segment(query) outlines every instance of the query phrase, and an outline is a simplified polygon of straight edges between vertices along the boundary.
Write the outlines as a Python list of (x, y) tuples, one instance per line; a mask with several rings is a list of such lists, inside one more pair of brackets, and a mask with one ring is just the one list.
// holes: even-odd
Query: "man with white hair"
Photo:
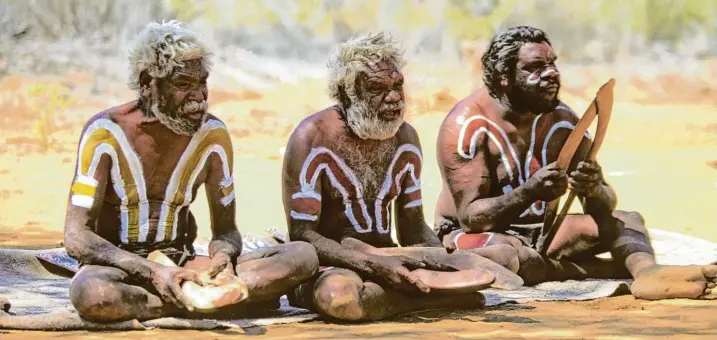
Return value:
[[(310, 242), (316, 249), (321, 266), (330, 266), (296, 289), (290, 297), (292, 303), (333, 319), (348, 320), (376, 320), (407, 312), (431, 308), (481, 308), (485, 300), (478, 290), (490, 286), (516, 287), (522, 285), (522, 280), (512, 272), (493, 262), (475, 254), (461, 252), (449, 254), (424, 220), (420, 182), (422, 156), (419, 138), (414, 128), (404, 121), (403, 57), (395, 42), (383, 33), (360, 36), (341, 44), (329, 60), (329, 95), (338, 103), (304, 119), (290, 136), (284, 157), (283, 172), (283, 198), (290, 239)], [(446, 293), (456, 287), (450, 278), (457, 278), (465, 270), (476, 275), (463, 276), (468, 286), (476, 288)], [(391, 206), (395, 215), (398, 241), (405, 248), (397, 248), (391, 237)], [(517, 261), (517, 252), (512, 260)], [(447, 274), (440, 271), (454, 271)]]
[[(240, 256), (242, 241), (235, 222), (232, 143), (225, 125), (216, 117), (207, 112), (207, 84), (211, 54), (195, 32), (176, 21), (149, 24), (138, 34), (130, 54), (130, 87), (138, 92), (138, 99), (96, 114), (86, 123), (80, 138), (76, 168), (67, 207), (65, 230), (65, 243), (68, 253), (83, 264), (70, 285), (70, 295), (73, 305), (83, 317), (95, 321), (141, 320), (182, 314), (195, 308), (180, 287), (187, 280), (203, 285), (220, 274), (235, 274), (248, 288), (249, 299), (231, 307), (230, 311), (255, 310), (255, 306), (275, 306), (280, 296), (313, 275), (319, 266), (313, 247), (303, 242), (294, 242), (256, 251)], [(209, 258), (195, 255), (192, 245), (197, 233), (197, 225), (189, 208), (201, 184), (205, 186), (211, 217), (212, 240), (209, 245)], [(176, 263), (178, 267), (165, 266), (147, 259), (147, 254), (159, 250)]]

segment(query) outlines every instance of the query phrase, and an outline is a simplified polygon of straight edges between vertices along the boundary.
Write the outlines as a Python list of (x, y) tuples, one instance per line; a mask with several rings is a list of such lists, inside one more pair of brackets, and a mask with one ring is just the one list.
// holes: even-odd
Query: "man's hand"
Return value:
[(603, 181), (602, 168), (594, 161), (582, 161), (577, 166), (576, 170), (570, 173), (569, 185), (572, 190), (582, 197), (591, 198), (597, 197), (600, 193), (601, 186)]
[(221, 272), (226, 272), (229, 274), (234, 274), (233, 265), (231, 257), (227, 254), (223, 252), (218, 252), (214, 254), (211, 260), (211, 264), (210, 268), (208, 272), (210, 278), (214, 278)]
[(211, 259), (211, 264), (209, 269), (200, 273), (199, 278), (205, 286), (211, 285), (212, 286), (221, 286), (231, 281), (234, 274), (233, 263), (230, 256), (223, 252), (217, 252)]
[(406, 292), (414, 292), (418, 290), (424, 293), (429, 293), (431, 289), (427, 286), (411, 273), (411, 269), (426, 268), (426, 264), (404, 256), (375, 256), (369, 264), (371, 277), (384, 280), (394, 288)]
[(548, 202), (556, 199), (563, 195), (567, 191), (568, 185), (568, 178), (565, 171), (557, 167), (555, 161), (537, 171), (525, 184), (527, 190), (535, 199)]
[(185, 308), (190, 311), (194, 311), (194, 306), (182, 292), (181, 285), (184, 281), (192, 281), (202, 286), (202, 282), (199, 280), (197, 272), (179, 267), (170, 267), (160, 265), (152, 271), (151, 281), (154, 286), (160, 295), (163, 301), (167, 303), (172, 303), (179, 308)]

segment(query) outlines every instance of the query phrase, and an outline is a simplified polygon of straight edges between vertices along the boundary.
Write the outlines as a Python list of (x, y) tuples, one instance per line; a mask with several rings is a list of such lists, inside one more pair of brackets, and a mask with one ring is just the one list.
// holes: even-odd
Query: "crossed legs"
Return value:
[[(524, 246), (518, 238), (508, 235), (496, 234), (487, 245), (486, 250), (498, 244), (510, 244), (517, 250), (520, 264), (518, 274), (530, 285), (550, 280), (560, 281), (571, 279), (602, 278), (635, 278), (631, 290), (635, 297), (649, 300), (670, 298), (717, 299), (717, 265), (665, 266), (656, 264), (654, 254), (644, 220), (640, 214), (633, 212), (616, 211), (610, 216), (605, 216), (598, 224), (590, 215), (568, 215), (547, 251), (547, 256), (540, 255), (535, 249)], [(601, 259), (594, 256), (607, 251), (611, 252), (613, 259)]]
[[(163, 302), (154, 288), (150, 284), (139, 282), (120, 269), (109, 267), (89, 265), (83, 267), (74, 277), (70, 286), (70, 297), (73, 305), (84, 318), (100, 322), (119, 321), (135, 319), (142, 320), (168, 316), (184, 315), (189, 312), (181, 310), (172, 304)], [(259, 250), (237, 257), (236, 275), (246, 283), (249, 294), (249, 299), (228, 308), (241, 310), (251, 309), (247, 306), (265, 305), (311, 277), (318, 268), (318, 258), (313, 247), (303, 242), (292, 242)], [(210, 261), (205, 257), (198, 257), (185, 265), (187, 269), (208, 269)]]

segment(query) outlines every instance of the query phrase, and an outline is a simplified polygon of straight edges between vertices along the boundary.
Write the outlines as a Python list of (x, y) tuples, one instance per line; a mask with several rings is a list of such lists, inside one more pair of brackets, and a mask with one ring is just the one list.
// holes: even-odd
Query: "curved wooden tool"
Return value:
[[(611, 116), (614, 96), (613, 93), (616, 80), (612, 78), (599, 89), (595, 98), (581, 118), (575, 128), (566, 141), (557, 158), (556, 165), (561, 169), (567, 170), (579, 146), (583, 136), (597, 115), (598, 123), (595, 137), (588, 155), (587, 159), (594, 161), (603, 142)], [(559, 198), (547, 203), (545, 213), (544, 225), (537, 245), (538, 251), (543, 254), (546, 254), (548, 248), (564, 219), (576, 195), (572, 190), (559, 214), (557, 214), (560, 202)]]
[(411, 272), (426, 285), (431, 288), (431, 292), (439, 292), (445, 294), (460, 294), (474, 292), (488, 288), (495, 278), (489, 271), (478, 269), (470, 269), (451, 272), (445, 272), (422, 269), (416, 269)]
[[(248, 298), (248, 289), (242, 280), (233, 275), (221, 273), (213, 280), (203, 279), (208, 285), (202, 286), (194, 282), (184, 282), (182, 285), (182, 291), (185, 295), (195, 307), (195, 311), (205, 313), (214, 311), (218, 308), (238, 303)], [(178, 267), (169, 257), (159, 251), (154, 251), (148, 255), (148, 260), (167, 266)]]
[(521, 287), (524, 282), (518, 275), (494, 262), (472, 253), (460, 250), (450, 254), (443, 248), (437, 247), (397, 247), (377, 248), (352, 238), (345, 238), (341, 244), (346, 248), (374, 255), (385, 256), (404, 256), (419, 261), (426, 261), (441, 264), (453, 271), (442, 271), (419, 269), (411, 271), (433, 291), (444, 293), (456, 293), (475, 292), (489, 287), (509, 290)]

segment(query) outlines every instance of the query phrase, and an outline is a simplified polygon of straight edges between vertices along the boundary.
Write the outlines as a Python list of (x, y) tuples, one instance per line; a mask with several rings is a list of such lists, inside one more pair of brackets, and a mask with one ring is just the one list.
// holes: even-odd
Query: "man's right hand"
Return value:
[(369, 265), (370, 269), (369, 275), (374, 278), (381, 279), (385, 281), (397, 290), (408, 292), (420, 291), (424, 293), (429, 293), (431, 289), (418, 279), (411, 271), (420, 268), (426, 268), (426, 264), (422, 262), (403, 256), (375, 256), (371, 261)]
[(537, 171), (533, 176), (531, 176), (525, 184), (526, 189), (532, 197), (537, 200), (549, 202), (554, 200), (565, 194), (568, 188), (568, 178), (565, 170), (560, 169), (557, 167), (555, 161)]
[(184, 294), (181, 288), (181, 284), (185, 281), (191, 281), (203, 286), (198, 276), (198, 272), (179, 267), (172, 267), (159, 265), (156, 269), (152, 270), (152, 283), (165, 303), (171, 303), (175, 305), (179, 308), (185, 308), (190, 311), (194, 311), (194, 306)]

